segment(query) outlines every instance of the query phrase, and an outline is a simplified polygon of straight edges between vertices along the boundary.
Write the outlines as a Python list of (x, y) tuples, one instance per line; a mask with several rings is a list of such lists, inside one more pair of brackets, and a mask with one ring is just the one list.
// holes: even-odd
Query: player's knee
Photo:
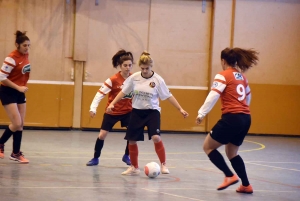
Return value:
[(203, 151), (208, 155), (212, 150), (206, 143), (204, 143), (202, 149), (203, 147)]
[(158, 143), (161, 139), (159, 135), (154, 135), (153, 134), (152, 139), (154, 143)]
[(12, 122), (13, 131), (14, 130), (23, 130), (23, 122), (22, 121), (18, 121), (16, 122)]
[(105, 140), (106, 136), (107, 135), (103, 134), (100, 133), (98, 137), (100, 140)]
[(98, 136), (99, 139), (101, 140), (105, 140), (106, 137), (108, 133), (108, 131), (101, 130)]

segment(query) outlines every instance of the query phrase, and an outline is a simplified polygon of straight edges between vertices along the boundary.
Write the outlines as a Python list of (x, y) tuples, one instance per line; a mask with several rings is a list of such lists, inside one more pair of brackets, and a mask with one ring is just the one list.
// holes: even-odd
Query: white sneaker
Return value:
[(122, 172), (122, 175), (139, 175), (140, 173), (140, 169), (138, 168), (133, 167), (135, 166), (130, 166), (126, 171)]
[(164, 164), (163, 162), (161, 165), (161, 173), (164, 174), (170, 174), (170, 172), (166, 166), (165, 162)]

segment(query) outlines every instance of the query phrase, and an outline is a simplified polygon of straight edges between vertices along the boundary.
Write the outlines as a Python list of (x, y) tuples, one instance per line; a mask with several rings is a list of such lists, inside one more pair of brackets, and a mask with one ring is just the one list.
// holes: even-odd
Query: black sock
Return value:
[(246, 171), (245, 165), (242, 158), (238, 155), (236, 156), (230, 160), (231, 164), (233, 168), (237, 174), (241, 179), (242, 181), (242, 185), (244, 186), (248, 186), (249, 184), (249, 183)]
[(0, 144), (5, 144), (11, 136), (13, 133), (9, 128), (10, 127), (7, 127), (2, 135), (0, 139)]
[(208, 156), (212, 163), (217, 167), (224, 173), (226, 177), (232, 177), (233, 175), (233, 174), (227, 165), (223, 157), (220, 153), (220, 152), (215, 149), (209, 153)]
[(129, 151), (128, 147), (129, 141), (127, 141), (125, 152), (125, 155), (129, 155)]
[(94, 158), (99, 158), (101, 154), (101, 150), (102, 150), (104, 144), (104, 140), (102, 140), (98, 138), (97, 138), (94, 151)]
[(22, 138), (22, 132), (24, 131), (17, 131), (13, 133), (13, 152), (14, 154), (18, 154), (20, 151), (21, 144)]

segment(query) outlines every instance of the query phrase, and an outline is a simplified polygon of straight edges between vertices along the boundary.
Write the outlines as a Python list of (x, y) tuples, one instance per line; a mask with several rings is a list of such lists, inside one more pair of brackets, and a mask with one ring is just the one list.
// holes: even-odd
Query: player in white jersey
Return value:
[(107, 108), (107, 112), (112, 112), (114, 109), (114, 105), (126, 94), (133, 91), (134, 95), (132, 102), (132, 106), (133, 108), (128, 128), (124, 139), (129, 140), (129, 152), (132, 165), (128, 169), (121, 174), (124, 175), (136, 175), (140, 173), (138, 162), (138, 150), (137, 141), (144, 141), (144, 127), (147, 126), (148, 130), (148, 137), (154, 141), (155, 149), (161, 164), (161, 174), (169, 174), (169, 170), (166, 166), (166, 157), (164, 145), (160, 137), (160, 112), (159, 99), (163, 100), (167, 100), (178, 109), (185, 119), (189, 114), (184, 110), (182, 108), (175, 98), (170, 92), (164, 81), (164, 79), (156, 73), (152, 71), (153, 61), (149, 53), (143, 52), (139, 60), (139, 64), (141, 71), (134, 74), (127, 78), (121, 91)]
[[(206, 138), (203, 145), (203, 149), (213, 164), (223, 172), (225, 176), (224, 182), (216, 190), (223, 190), (239, 181), (238, 177), (242, 179), (242, 184), (235, 192), (253, 194), (253, 189), (248, 180), (244, 162), (242, 158), (238, 155), (238, 151), (251, 125), (251, 119), (249, 107), (251, 96), (250, 89), (246, 77), (242, 74), (253, 65), (257, 64), (258, 59), (256, 50), (246, 50), (239, 48), (226, 48), (221, 53), (221, 63), (223, 70), (216, 75), (210, 92), (203, 105), (199, 110), (196, 120), (197, 125), (201, 123), (203, 119), (213, 107), (219, 98), (221, 96), (222, 108), (222, 117), (212, 129)], [(237, 175), (233, 174), (227, 165), (223, 157), (217, 149), (225, 143), (225, 148), (226, 154), (231, 163), (231, 164)]]

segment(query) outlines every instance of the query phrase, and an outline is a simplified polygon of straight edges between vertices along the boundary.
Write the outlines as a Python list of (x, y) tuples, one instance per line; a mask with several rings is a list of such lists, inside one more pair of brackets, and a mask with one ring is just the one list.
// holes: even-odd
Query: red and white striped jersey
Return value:
[[(121, 76), (120, 72), (119, 72), (107, 79), (102, 85), (95, 96), (92, 103), (90, 107), (90, 111), (96, 113), (96, 111), (100, 101), (103, 99), (106, 94), (108, 94), (108, 101), (104, 111), (106, 111), (107, 106), (110, 104), (122, 89), (123, 85), (123, 82), (126, 80)], [(108, 113), (111, 115), (120, 115), (128, 113), (132, 110), (132, 93), (130, 92), (129, 94), (125, 96), (118, 102), (114, 105), (114, 109), (112, 113)]]
[(227, 69), (221, 72), (220, 72), (215, 76), (211, 90), (216, 92), (220, 94), (221, 98), (222, 108), (222, 114), (229, 113), (241, 113), (250, 114), (249, 106), (248, 105), (246, 101), (246, 97), (250, 94), (250, 88), (248, 84), (248, 82), (245, 76), (235, 68), (227, 68)]
[(14, 50), (16, 51), (11, 52), (5, 59), (1, 68), (0, 72), (0, 76), (3, 80), (7, 78), (8, 79), (13, 82), (19, 86), (26, 86), (26, 85), (28, 81), (30, 72), (30, 64), (28, 58), (29, 55), (20, 53), (18, 50)]

